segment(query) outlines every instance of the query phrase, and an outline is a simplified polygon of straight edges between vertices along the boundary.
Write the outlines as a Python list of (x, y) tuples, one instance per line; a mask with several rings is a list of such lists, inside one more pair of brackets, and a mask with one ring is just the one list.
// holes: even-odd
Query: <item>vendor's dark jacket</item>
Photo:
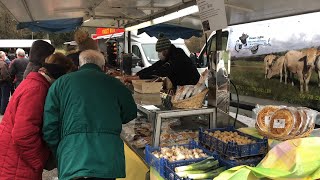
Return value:
[(164, 60), (160, 60), (155, 63), (151, 66), (140, 71), (136, 74), (141, 78), (139, 79), (151, 79), (157, 77), (168, 77), (171, 81), (174, 87), (178, 86), (189, 85), (193, 85), (197, 84), (198, 80), (199, 80), (200, 76), (195, 65), (193, 64), (191, 59), (186, 55), (182, 49), (178, 48), (177, 48), (173, 45), (170, 46), (168, 59)]

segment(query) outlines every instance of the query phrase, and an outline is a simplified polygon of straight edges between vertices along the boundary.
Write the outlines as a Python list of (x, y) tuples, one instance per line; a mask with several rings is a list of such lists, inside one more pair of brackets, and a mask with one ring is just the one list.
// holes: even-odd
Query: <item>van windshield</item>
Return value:
[[(143, 44), (141, 45), (148, 61), (151, 64), (153, 64), (159, 60), (158, 53), (156, 50), (156, 44)], [(174, 44), (177, 48), (181, 48), (189, 57), (190, 53), (186, 46), (183, 44)]]
[(142, 47), (146, 57), (149, 63), (153, 64), (154, 63), (158, 61), (159, 60), (158, 56), (158, 52), (156, 50), (156, 44), (142, 44)]

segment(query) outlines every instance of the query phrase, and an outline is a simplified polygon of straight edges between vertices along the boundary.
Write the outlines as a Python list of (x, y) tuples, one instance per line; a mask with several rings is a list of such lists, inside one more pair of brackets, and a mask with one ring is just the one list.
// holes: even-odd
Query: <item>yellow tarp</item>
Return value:
[(281, 143), (277, 145), (272, 149), (268, 153), (264, 159), (256, 167), (242, 166), (235, 167), (224, 172), (219, 175), (215, 180), (244, 180), (246, 179), (251, 180), (255, 180), (263, 178), (274, 179), (302, 179), (300, 180), (319, 179), (320, 177), (320, 137), (308, 137), (310, 138), (305, 138), (290, 140)]
[(145, 180), (146, 173), (148, 172), (148, 168), (139, 157), (139, 156), (134, 153), (125, 143), (124, 145), (125, 152), (126, 166), (126, 178), (116, 179), (119, 180)]

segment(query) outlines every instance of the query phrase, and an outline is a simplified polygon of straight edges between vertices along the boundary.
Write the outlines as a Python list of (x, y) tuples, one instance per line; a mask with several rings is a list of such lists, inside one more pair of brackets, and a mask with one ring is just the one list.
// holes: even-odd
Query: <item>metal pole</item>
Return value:
[(216, 33), (216, 50), (218, 51), (222, 50), (222, 30), (217, 30)]
[[(223, 50), (222, 49), (222, 30), (217, 30), (216, 33), (216, 50), (214, 54), (215, 56), (215, 67), (216, 65), (215, 70), (216, 72), (215, 73), (217, 74), (217, 66), (219, 59), (218, 57), (217, 59), (218, 51), (219, 51)], [(215, 105), (216, 103), (215, 112), (215, 122), (217, 122), (218, 116), (218, 105), (217, 101), (218, 99), (217, 95), (218, 89), (218, 83), (217, 85), (218, 80), (216, 77), (216, 83), (215, 85), (216, 89), (215, 94), (216, 92), (215, 97), (216, 95), (215, 102), (216, 100)]]
[(131, 31), (128, 31), (128, 53), (131, 53)]

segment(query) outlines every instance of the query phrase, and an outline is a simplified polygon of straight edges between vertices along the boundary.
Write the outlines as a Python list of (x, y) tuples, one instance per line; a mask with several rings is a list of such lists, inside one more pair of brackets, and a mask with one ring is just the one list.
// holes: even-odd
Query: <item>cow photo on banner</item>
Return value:
[[(231, 79), (236, 85), (239, 92), (241, 101), (246, 101), (257, 104), (287, 104), (304, 106), (320, 110), (320, 27), (310, 19), (320, 18), (320, 13), (309, 14), (296, 16), (247, 24), (231, 26), (228, 42), (228, 48), (231, 52)], [(234, 89), (230, 90), (234, 93)]]

